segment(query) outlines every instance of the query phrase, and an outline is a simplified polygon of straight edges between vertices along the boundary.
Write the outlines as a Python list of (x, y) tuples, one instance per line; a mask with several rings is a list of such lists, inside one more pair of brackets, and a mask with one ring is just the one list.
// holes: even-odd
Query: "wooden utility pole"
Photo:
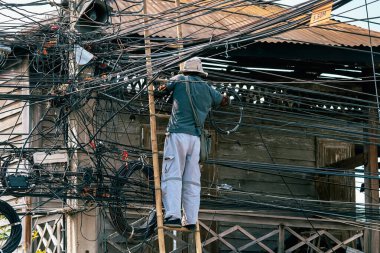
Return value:
[[(379, 180), (371, 178), (365, 178), (365, 200), (367, 215), (373, 216), (378, 215), (379, 211)], [(367, 145), (366, 150), (366, 157), (367, 162), (364, 167), (365, 175), (374, 176), (378, 176), (378, 150), (375, 138), (369, 138), (370, 144)], [(370, 253), (380, 253), (379, 236), (379, 232), (375, 229), (366, 229), (364, 238), (365, 240), (365, 252)], [(374, 123), (370, 118), (369, 127), (374, 127), (379, 124)], [(372, 130), (368, 132), (373, 134), (378, 131)], [(376, 115), (376, 113), (370, 113), (371, 116)]]
[[(375, 216), (379, 214), (379, 179), (365, 178), (365, 193), (366, 215), (371, 216)], [(372, 176), (378, 176), (378, 150), (377, 146), (379, 142), (379, 140), (373, 137), (368, 137), (367, 140), (370, 143), (365, 146), (365, 164), (364, 169), (365, 175)], [(366, 229), (364, 235), (364, 252), (369, 253), (379, 253), (380, 251), (379, 232), (377, 227), (372, 229)], [(377, 135), (378, 133), (379, 119), (377, 110), (370, 109), (368, 115), (368, 134)], [(371, 94), (376, 94), (376, 90), (373, 90), (378, 88), (373, 86), (370, 81), (365, 91)], [(370, 72), (366, 72), (362, 71), (365, 76), (371, 76)]]

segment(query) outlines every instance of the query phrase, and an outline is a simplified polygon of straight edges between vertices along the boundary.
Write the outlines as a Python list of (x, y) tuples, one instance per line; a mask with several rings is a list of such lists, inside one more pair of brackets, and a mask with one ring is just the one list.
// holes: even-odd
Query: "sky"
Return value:
[[(360, 192), (360, 188), (362, 183), (364, 183), (363, 173), (359, 172), (356, 172), (356, 175), (359, 176), (355, 178), (355, 187), (356, 187), (355, 191), (356, 203), (365, 203), (365, 194), (364, 192)], [(364, 166), (360, 166), (354, 169), (358, 169), (363, 170), (364, 168)], [(378, 162), (380, 162), (380, 156), (378, 159)], [(380, 169), (379, 172), (380, 174)]]
[[(368, 7), (368, 15), (372, 22), (377, 23), (377, 24), (370, 23), (370, 29), (376, 31), (380, 32), (380, 0), (350, 0), (352, 1), (338, 9), (333, 12), (333, 19), (335, 19), (346, 22), (348, 21), (352, 21), (352, 19), (367, 19), (367, 14), (365, 5), (367, 1)], [(306, 2), (306, 0), (281, 0), (277, 2), (279, 3), (289, 5), (295, 5), (301, 3)], [(368, 29), (368, 23), (365, 21), (360, 21), (349, 23)], [(338, 16), (346, 16), (349, 18), (342, 18)]]
[[(367, 15), (365, 5), (367, 1), (368, 7), (368, 13), (370, 18), (373, 23), (370, 24), (370, 30), (380, 31), (380, 0), (351, 0), (349, 3), (338, 9), (333, 12), (333, 18), (344, 22), (351, 21), (350, 23), (364, 28), (368, 29), (368, 23), (364, 21), (358, 21), (352, 22), (352, 19), (366, 19)], [(9, 24), (9, 18), (2, 14), (7, 14), (13, 18), (18, 18), (19, 16), (17, 13), (11, 12), (2, 4), (0, 4), (0, 30), (3, 30), (5, 26), (10, 25), (19, 28), (19, 24), (12, 22), (12, 24)], [(22, 7), (27, 10), (32, 12), (27, 15), (28, 17), (24, 20), (31, 22), (30, 18), (36, 18), (35, 14), (48, 11), (54, 10), (55, 9), (48, 5), (43, 5), (45, 6)], [(308, 0), (276, 0), (277, 3), (285, 4), (290, 6), (305, 2)], [(1, 3), (13, 3), (22, 4), (27, 3), (36, 2), (36, 0), (2, 0)], [(52, 2), (58, 3), (62, 0), (49, 0)], [(349, 18), (343, 18), (339, 16), (346, 16)], [(8, 24), (6, 25), (4, 24), (4, 20)], [(46, 0), (46, 4), (50, 2)]]

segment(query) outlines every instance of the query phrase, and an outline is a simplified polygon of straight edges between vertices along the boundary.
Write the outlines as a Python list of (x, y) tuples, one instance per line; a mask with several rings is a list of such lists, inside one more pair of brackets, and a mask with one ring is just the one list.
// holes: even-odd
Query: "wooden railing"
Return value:
[[(343, 221), (299, 217), (268, 215), (252, 212), (220, 211), (206, 210), (202, 210), (200, 214), (200, 224), (203, 229), (202, 233), (208, 235), (203, 242), (203, 252), (209, 252), (206, 246), (216, 242), (218, 243), (218, 251), (229, 252), (247, 252), (255, 245), (260, 248), (255, 250), (251, 249), (254, 252), (284, 253), (299, 252), (307, 252), (330, 253), (335, 252), (339, 249), (343, 249), (348, 252), (363, 252), (362, 248), (364, 231), (359, 227), (347, 224)], [(253, 225), (263, 225), (269, 229), (265, 234), (255, 235), (255, 231), (248, 232), (244, 227)], [(233, 233), (240, 233), (240, 245), (234, 245), (232, 240), (225, 239)], [(216, 229), (212, 229), (207, 223), (212, 224), (212, 222), (222, 223), (224, 228), (230, 224), (230, 227), (221, 231), (220, 226), (216, 226)], [(269, 239), (272, 243), (270, 244), (264, 242)], [(245, 242), (241, 246), (241, 241)], [(273, 241), (277, 242), (273, 245)]]
[[(327, 253), (340, 252), (363, 253), (363, 240), (364, 230), (360, 227), (348, 224), (344, 221), (288, 216), (282, 216), (271, 214), (265, 214), (257, 212), (248, 212), (220, 210), (200, 210), (200, 222), (202, 241), (202, 252), (206, 253), (223, 252), (257, 252), (280, 253)], [(170, 242), (166, 252), (178, 253), (183, 252), (194, 253), (193, 237), (191, 233), (174, 233), (171, 231), (165, 231), (166, 237)], [(149, 239), (149, 243), (131, 245), (124, 248), (117, 241), (117, 232), (108, 237), (108, 243), (120, 252), (141, 252), (141, 248), (144, 247), (144, 252), (158, 252), (156, 235)]]
[(56, 215), (41, 216), (39, 217), (37, 216), (33, 218), (32, 245), (32, 252), (60, 253), (64, 251), (64, 238), (62, 234), (63, 224), (63, 214), (54, 214)]

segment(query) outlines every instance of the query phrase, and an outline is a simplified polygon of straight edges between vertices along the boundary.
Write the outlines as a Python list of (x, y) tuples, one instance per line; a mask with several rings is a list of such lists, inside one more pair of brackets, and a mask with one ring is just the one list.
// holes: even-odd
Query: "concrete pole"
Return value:
[[(30, 112), (30, 106), (27, 104), (30, 102), (25, 102), (25, 107), (22, 112), (22, 119), (23, 133), (29, 133), (33, 127), (38, 124), (41, 117), (40, 110), (40, 105), (38, 104), (34, 105), (32, 111), (32, 115)], [(23, 220), (23, 248), (24, 252), (31, 252), (32, 232), (32, 214), (25, 216)], [(29, 58), (23, 59), (22, 68), (22, 73), (25, 73), (25, 77), (27, 76), (29, 79)], [(25, 197), (26, 209), (23, 211), (28, 212), (33, 208), (32, 205), (32, 197)], [(31, 146), (34, 147), (40, 147), (41, 141), (34, 137), (30, 140), (32, 141)], [(30, 89), (22, 89), (23, 95), (30, 95)], [(29, 80), (25, 80), (25, 83), (30, 84)], [(22, 137), (26, 139), (28, 134)]]
[[(78, 232), (78, 216), (75, 212), (75, 210), (78, 206), (78, 200), (70, 200), (70, 199), (66, 201), (70, 207), (74, 208), (74, 213), (65, 215), (66, 221), (66, 240), (67, 245), (66, 252), (73, 253), (78, 253), (79, 242), (78, 237), (79, 237)], [(68, 127), (71, 130), (66, 133), (71, 135), (68, 136), (67, 145), (68, 148), (75, 148), (76, 144), (74, 141), (75, 139), (73, 135), (77, 136), (78, 129), (75, 127), (77, 126), (75, 118), (70, 115), (68, 119)], [(77, 72), (77, 66), (75, 61), (74, 48), (74, 42), (70, 41), (69, 47), (71, 51), (69, 53), (69, 79), (73, 81), (75, 76)], [(75, 30), (74, 26), (78, 13), (75, 12), (78, 0), (70, 1), (69, 8), (70, 32)], [(68, 162), (70, 171), (77, 171), (77, 164), (78, 156), (76, 150), (68, 156)]]

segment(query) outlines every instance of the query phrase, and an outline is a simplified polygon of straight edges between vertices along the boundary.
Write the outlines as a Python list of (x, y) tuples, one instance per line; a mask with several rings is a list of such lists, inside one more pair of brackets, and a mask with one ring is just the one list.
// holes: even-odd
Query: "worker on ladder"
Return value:
[[(202, 128), (206, 118), (210, 110), (213, 106), (223, 105), (228, 105), (229, 101), (228, 97), (216, 91), (203, 80), (202, 77), (207, 77), (207, 73), (203, 71), (202, 64), (200, 58), (194, 57), (184, 62), (183, 68), (179, 74), (170, 79), (168, 83), (159, 87), (158, 94), (164, 95), (172, 92), (173, 100), (172, 113), (168, 124), (164, 150), (161, 184), (162, 194), (162, 198), (165, 209), (164, 226), (174, 228), (185, 227), (190, 230), (195, 230), (198, 217), (200, 202), (200, 193), (201, 189), (199, 160), (200, 156), (200, 133), (196, 125), (194, 113), (196, 113)], [(192, 103), (186, 90), (186, 81), (190, 84)], [(181, 213), (181, 205), (184, 210), (183, 216)]]

